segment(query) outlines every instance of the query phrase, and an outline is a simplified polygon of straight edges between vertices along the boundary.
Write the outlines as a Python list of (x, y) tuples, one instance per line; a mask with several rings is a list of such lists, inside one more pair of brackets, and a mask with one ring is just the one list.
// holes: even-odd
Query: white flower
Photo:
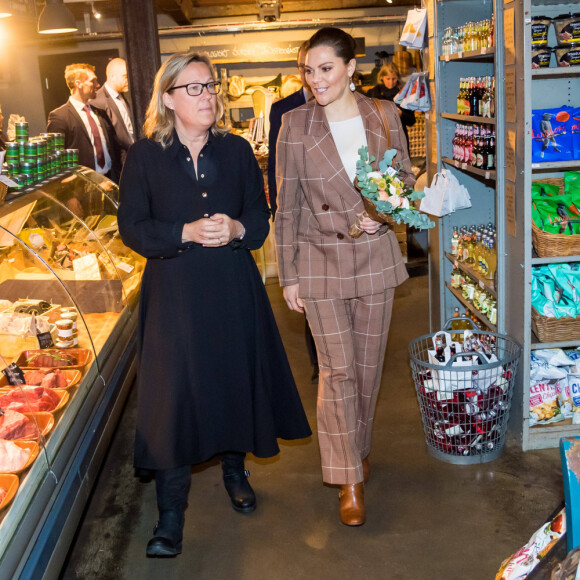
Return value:
[(402, 202), (401, 207), (405, 209), (410, 209), (410, 205), (409, 201), (406, 197), (402, 197), (401, 200)]
[(391, 194), (392, 195), (398, 195), (397, 187), (395, 185), (391, 183), (390, 185), (389, 183), (389, 191)]
[(377, 171), (375, 171), (367, 173), (367, 178), (370, 179), (374, 178), (379, 179), (383, 178), (383, 174), (382, 173)]

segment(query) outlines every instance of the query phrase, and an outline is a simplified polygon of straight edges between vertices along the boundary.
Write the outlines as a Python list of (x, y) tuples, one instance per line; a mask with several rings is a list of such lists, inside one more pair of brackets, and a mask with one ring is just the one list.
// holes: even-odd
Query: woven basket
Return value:
[(580, 317), (573, 318), (571, 317), (557, 318), (549, 317), (542, 315), (532, 306), (532, 329), (540, 341), (544, 343), (551, 342), (558, 342), (580, 340)]
[[(532, 239), (535, 250), (539, 257), (549, 257), (568, 256), (580, 254), (580, 235), (555, 234), (546, 232), (542, 230), (532, 221)], [(557, 178), (549, 178), (534, 180), (534, 182), (558, 185), (560, 189), (560, 194), (564, 194), (564, 180), (562, 176)]]

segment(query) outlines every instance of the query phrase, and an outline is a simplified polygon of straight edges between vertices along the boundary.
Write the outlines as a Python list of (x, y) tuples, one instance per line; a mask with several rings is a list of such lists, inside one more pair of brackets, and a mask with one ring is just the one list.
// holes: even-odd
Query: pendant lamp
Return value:
[(47, 0), (44, 8), (39, 17), (38, 24), (38, 32), (42, 34), (58, 34), (74, 32), (78, 30), (74, 17), (70, 10), (62, 4), (61, 0)]
[(12, 16), (12, 10), (11, 1), (9, 0), (0, 0), (0, 18), (4, 18)]

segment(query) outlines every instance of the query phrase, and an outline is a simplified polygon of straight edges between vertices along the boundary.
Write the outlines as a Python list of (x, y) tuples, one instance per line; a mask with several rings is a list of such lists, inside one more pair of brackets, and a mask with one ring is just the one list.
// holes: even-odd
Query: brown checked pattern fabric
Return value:
[[(358, 239), (349, 238), (348, 229), (364, 209), (360, 194), (349, 179), (333, 139), (323, 108), (313, 100), (283, 116), (276, 157), (278, 200), (275, 228), (280, 284), (284, 286), (299, 283), (299, 296), (304, 299), (307, 316), (317, 347), (320, 370), (317, 416), (319, 441), (324, 482), (335, 484), (351, 484), (363, 481), (361, 460), (369, 454), (373, 417), (380, 384), (395, 287), (408, 278), (395, 234), (384, 224), (374, 236), (364, 234)], [(374, 156), (376, 169), (387, 147), (385, 129), (372, 100), (355, 92), (366, 135), (369, 153)], [(391, 102), (381, 101), (390, 128), (391, 146), (398, 151), (393, 164), (402, 163), (401, 178), (411, 187), (415, 182), (397, 109)]]

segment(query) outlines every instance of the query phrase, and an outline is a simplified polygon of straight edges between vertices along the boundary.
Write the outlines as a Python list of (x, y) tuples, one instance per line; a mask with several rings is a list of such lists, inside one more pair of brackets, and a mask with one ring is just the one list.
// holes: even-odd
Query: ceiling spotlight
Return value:
[(38, 20), (38, 32), (42, 34), (58, 34), (78, 31), (74, 17), (68, 8), (64, 6), (60, 0), (46, 0), (46, 4)]
[(91, 2), (91, 8), (92, 14), (95, 19), (100, 20), (102, 16), (102, 14), (97, 10), (96, 10), (93, 2)]
[(386, 0), (387, 3), (392, 4), (393, 0)]
[(10, 0), (0, 0), (0, 18), (4, 18), (12, 16), (12, 11), (11, 4)]

